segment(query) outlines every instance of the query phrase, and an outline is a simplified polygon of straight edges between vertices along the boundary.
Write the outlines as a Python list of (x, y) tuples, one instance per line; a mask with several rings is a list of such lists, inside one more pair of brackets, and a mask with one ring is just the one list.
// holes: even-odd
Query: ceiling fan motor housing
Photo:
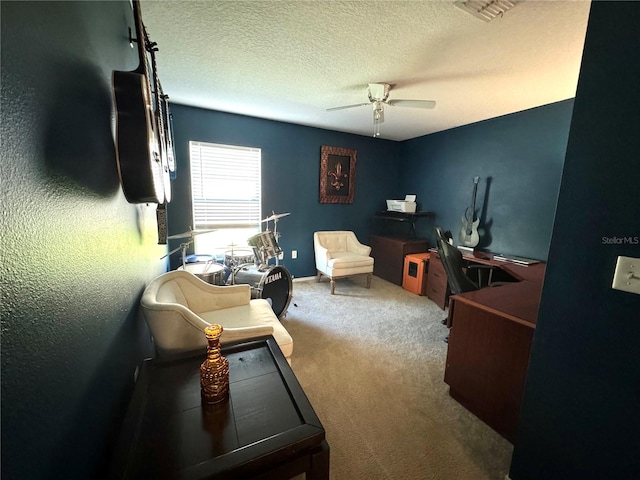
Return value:
[(385, 83), (370, 83), (369, 86), (369, 96), (372, 101), (377, 101), (382, 102), (386, 101), (389, 95), (390, 85)]

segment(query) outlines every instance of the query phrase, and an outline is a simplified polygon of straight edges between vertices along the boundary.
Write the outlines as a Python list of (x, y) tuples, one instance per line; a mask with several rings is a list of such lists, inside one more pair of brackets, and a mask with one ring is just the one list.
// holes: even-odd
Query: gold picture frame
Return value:
[(320, 192), (319, 199), (320, 203), (342, 204), (353, 203), (355, 190), (356, 160), (356, 150), (349, 149), (338, 147), (322, 146), (321, 151), (320, 174)]

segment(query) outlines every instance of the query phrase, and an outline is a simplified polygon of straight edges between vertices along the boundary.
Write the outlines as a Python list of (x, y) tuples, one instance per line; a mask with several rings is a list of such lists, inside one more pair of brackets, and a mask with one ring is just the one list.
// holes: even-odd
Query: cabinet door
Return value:
[[(374, 275), (396, 284), (398, 281), (397, 266), (398, 258), (402, 258), (402, 244), (396, 241), (391, 238), (379, 236), (372, 236), (370, 239), (370, 244), (372, 248), (371, 254), (374, 258)], [(400, 285), (402, 274), (402, 265), (400, 268)]]

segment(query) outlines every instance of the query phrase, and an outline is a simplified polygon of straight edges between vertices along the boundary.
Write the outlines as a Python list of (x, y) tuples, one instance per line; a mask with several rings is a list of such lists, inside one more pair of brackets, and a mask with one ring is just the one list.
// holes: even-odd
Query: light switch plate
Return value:
[(612, 288), (619, 290), (637, 294), (640, 294), (640, 259), (631, 257), (618, 256), (617, 262), (613, 280)]

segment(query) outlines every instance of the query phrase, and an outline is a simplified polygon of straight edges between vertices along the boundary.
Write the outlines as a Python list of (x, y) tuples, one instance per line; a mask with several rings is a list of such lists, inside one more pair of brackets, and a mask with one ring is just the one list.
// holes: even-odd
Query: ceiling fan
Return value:
[(373, 111), (374, 137), (380, 137), (379, 125), (384, 121), (384, 104), (392, 106), (433, 109), (437, 102), (430, 100), (408, 100), (404, 99), (390, 100), (388, 99), (391, 88), (391, 85), (386, 83), (369, 83), (367, 89), (369, 102), (343, 106), (328, 108), (327, 111), (333, 111), (363, 106), (369, 105), (373, 105)]

